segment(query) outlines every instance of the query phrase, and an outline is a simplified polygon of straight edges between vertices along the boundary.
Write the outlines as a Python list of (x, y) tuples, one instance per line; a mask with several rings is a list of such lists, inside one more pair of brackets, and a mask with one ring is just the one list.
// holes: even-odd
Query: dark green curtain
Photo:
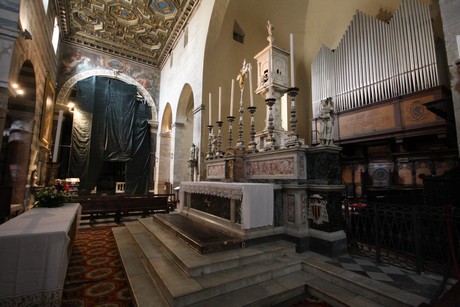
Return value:
[[(137, 176), (126, 176), (126, 185), (132, 188), (126, 193), (135, 194), (141, 194), (146, 193), (148, 186), (148, 171), (143, 164), (149, 161), (149, 144), (148, 129), (141, 129), (141, 122), (148, 126), (150, 116), (138, 111), (146, 109), (145, 105), (137, 102), (137, 87), (115, 79), (94, 76), (78, 82), (76, 88), (76, 98), (77, 104), (74, 116), (74, 122), (72, 134), (71, 162), (69, 170), (70, 176), (80, 178), (80, 194), (88, 194), (96, 185), (104, 161), (125, 162), (130, 166), (130, 171)], [(142, 118), (137, 118), (140, 112)], [(143, 148), (147, 146), (147, 153)]]
[(134, 124), (132, 159), (126, 163), (126, 172), (125, 177), (126, 181), (125, 186), (125, 193), (132, 194), (148, 194), (148, 187), (150, 147), (150, 137), (148, 120), (151, 120), (151, 108), (146, 104), (137, 104), (136, 113)]

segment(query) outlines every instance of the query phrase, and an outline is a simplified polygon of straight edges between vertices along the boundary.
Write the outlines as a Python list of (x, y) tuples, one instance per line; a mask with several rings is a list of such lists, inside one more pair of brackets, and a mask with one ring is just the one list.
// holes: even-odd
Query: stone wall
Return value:
[[(54, 87), (56, 79), (57, 56), (53, 48), (51, 41), (56, 13), (54, 2), (50, 2), (48, 8), (43, 8), (43, 1), (2, 1), (1, 8), (10, 11), (11, 15), (6, 13), (1, 19), (9, 19), (7, 24), (16, 26), (9, 28), (3, 22), (0, 31), (0, 42), (7, 54), (2, 52), (0, 75), (0, 89), (3, 96), (2, 113), (7, 112), (11, 100), (16, 94), (12, 89), (12, 84), (17, 82), (20, 77), (21, 68), (26, 61), (31, 61), (33, 72), (27, 72), (27, 80), (32, 80), (32, 84), (26, 89), (36, 93), (28, 93), (30, 97), (34, 97), (35, 101), (30, 102), (33, 107), (14, 111), (8, 111), (8, 116), (17, 122), (22, 121), (26, 116), (32, 124), (24, 133), (20, 134), (15, 133), (15, 137), (23, 134), (27, 152), (30, 147), (30, 154), (26, 157), (21, 157), (21, 161), (26, 161), (27, 169), (15, 175), (14, 181), (17, 188), (13, 190), (13, 201), (28, 205), (30, 201), (30, 192), (28, 188), (32, 170), (37, 169), (39, 164), (45, 165), (45, 161), (39, 161), (43, 156), (48, 159), (51, 147), (39, 141), (45, 86), (48, 79)], [(25, 30), (29, 31), (31, 40), (20, 33)], [(10, 171), (11, 167), (5, 165), (6, 171)], [(4, 97), (6, 92), (9, 98)], [(40, 156), (41, 151), (46, 153)], [(12, 37), (14, 41), (11, 47)], [(30, 125), (20, 125), (26, 127)]]
[[(456, 0), (439, 0), (440, 9), (442, 18), (442, 22), (445, 40), (445, 46), (446, 48), (448, 65), (450, 73), (450, 83), (452, 91), (452, 97), (456, 122), (457, 140), (458, 145), (460, 145), (460, 1)], [(460, 146), (458, 151), (460, 152)]]

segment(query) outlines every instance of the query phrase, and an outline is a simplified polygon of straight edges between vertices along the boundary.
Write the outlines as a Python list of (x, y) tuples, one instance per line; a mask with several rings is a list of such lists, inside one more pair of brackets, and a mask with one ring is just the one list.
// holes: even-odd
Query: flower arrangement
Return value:
[(64, 187), (55, 185), (55, 186), (46, 187), (43, 189), (34, 193), (35, 202), (34, 203), (34, 207), (45, 207), (52, 208), (61, 207), (64, 203), (73, 202), (73, 195), (66, 189)]

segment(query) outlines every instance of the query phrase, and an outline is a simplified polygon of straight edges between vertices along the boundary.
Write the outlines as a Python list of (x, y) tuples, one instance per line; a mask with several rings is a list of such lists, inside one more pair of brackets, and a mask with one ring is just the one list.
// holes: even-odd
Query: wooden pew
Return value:
[(169, 213), (168, 197), (159, 195), (131, 195), (118, 198), (118, 218), (117, 223), (120, 223), (121, 217), (135, 214), (138, 215), (141, 211), (141, 216), (144, 217), (148, 216), (149, 214), (162, 213)]
[(168, 195), (155, 194), (141, 195), (122, 195), (102, 195), (80, 196), (79, 201), (82, 207), (82, 215), (89, 215), (90, 224), (92, 224), (96, 218), (114, 218), (115, 223), (120, 223), (122, 217), (132, 215), (138, 215), (140, 214), (145, 217), (151, 214), (160, 213), (169, 213), (170, 204)]

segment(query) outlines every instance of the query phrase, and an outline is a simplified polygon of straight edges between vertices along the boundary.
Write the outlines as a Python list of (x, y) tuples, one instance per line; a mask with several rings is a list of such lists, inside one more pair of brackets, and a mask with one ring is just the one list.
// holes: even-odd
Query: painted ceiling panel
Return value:
[(160, 68), (165, 60), (180, 32), (185, 25), (192, 12), (200, 0), (59, 0), (59, 7), (62, 28), (65, 41), (78, 43), (97, 50), (125, 57)]

